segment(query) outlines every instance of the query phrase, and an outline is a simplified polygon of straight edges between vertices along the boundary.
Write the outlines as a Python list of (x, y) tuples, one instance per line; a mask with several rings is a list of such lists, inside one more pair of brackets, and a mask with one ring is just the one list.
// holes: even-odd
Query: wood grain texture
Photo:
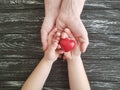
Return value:
[[(23, 34), (28, 33), (40, 33), (40, 29), (44, 18), (44, 13), (42, 9), (40, 11), (40, 9), (38, 10), (7, 10), (9, 11), (5, 10), (0, 12), (0, 33), (25, 33)], [(81, 17), (85, 25), (85, 26), (89, 33), (106, 33), (104, 34), (112, 33), (116, 33), (118, 34), (120, 30), (120, 17), (119, 19), (120, 14), (120, 10), (84, 10), (82, 14), (82, 17)]]
[[(120, 61), (118, 60), (110, 60), (100, 59), (96, 60), (90, 59), (92, 60), (88, 59), (90, 60), (83, 60), (86, 71), (92, 87), (93, 89), (91, 90), (101, 90), (99, 89), (107, 90), (111, 89), (113, 90), (117, 90), (119, 88), (120, 80), (120, 71), (119, 73), (120, 65)], [(1, 74), (0, 73), (0, 78), (1, 84), (0, 88), (7, 86), (14, 87), (12, 88), (18, 87), (20, 88), (23, 83), (32, 71), (36, 65), (37, 65), (40, 60), (38, 59), (4, 59), (0, 59), (0, 69), (1, 67), (4, 68), (0, 70)], [(66, 61), (58, 60), (58, 61), (54, 63), (52, 70), (49, 76), (45, 85), (46, 88), (52, 88), (52, 90), (54, 90), (55, 86), (57, 88), (65, 89), (63, 88), (68, 88), (69, 86), (68, 82), (67, 67)], [(11, 81), (6, 81), (9, 80)]]
[[(119, 90), (120, 86), (119, 85), (120, 83), (108, 82), (104, 82), (100, 81), (102, 82), (96, 81), (91, 82), (92, 85), (91, 86), (92, 90), (102, 90), (100, 89), (105, 90)], [(23, 81), (7, 81), (5, 82), (4, 81), (0, 82), (0, 83), (4, 84), (0, 86), (2, 86), (1, 89), (2, 90), (20, 90), (21, 84), (23, 84)], [(67, 88), (62, 88), (64, 87), (60, 88), (56, 87), (50, 87), (46, 86), (42, 89), (45, 90), (70, 90)]]
[[(119, 82), (120, 80), (120, 71), (119, 73), (120, 65), (120, 61), (117, 59), (108, 59), (110, 60), (104, 59), (97, 59), (99, 60), (93, 59), (88, 59), (83, 58), (84, 65), (90, 81), (95, 81), (112, 82)], [(39, 63), (40, 59), (0, 59), (1, 63), (0, 61), (0, 69), (1, 67), (0, 74), (1, 72), (0, 77), (0, 81), (14, 80), (15, 81), (24, 81), (32, 71), (38, 63)], [(66, 61), (62, 60), (59, 60), (55, 62), (52, 69), (51, 73), (48, 79), (48, 83), (50, 81), (56, 81), (52, 83), (57, 83), (57, 81), (60, 82), (65, 83), (62, 81), (68, 81), (67, 72), (67, 65)]]
[[(44, 0), (0, 0), (0, 90), (20, 90), (21, 87), (23, 83), (24, 82), (43, 56), (42, 45), (41, 46), (40, 34), (40, 30), (44, 17)], [(91, 85), (92, 90), (119, 90), (120, 88), (120, 0), (86, 0), (85, 6), (81, 17), (89, 34), (90, 42), (90, 44), (87, 50), (87, 52), (82, 55), (83, 60), (86, 71)], [(47, 80), (43, 89), (44, 90), (69, 90), (68, 76), (67, 69), (67, 65), (66, 61), (60, 60), (58, 60), (58, 61), (54, 63), (52, 70)]]
[[(0, 0), (0, 5), (1, 3), (0, 8), (1, 9), (35, 9), (42, 8), (43, 9), (44, 8), (44, 4), (43, 0)], [(84, 9), (89, 9), (89, 10), (93, 9), (93, 10), (97, 9), (98, 10), (103, 9), (101, 10), (105, 9), (103, 10), (108, 9), (120, 9), (120, 5), (119, 7), (120, 1), (118, 0), (113, 0), (115, 1), (111, 0), (105, 0), (107, 1), (101, 0), (86, 0), (85, 6)]]
[(98, 9), (96, 10), (100, 10), (101, 8), (101, 10), (110, 9), (115, 9), (113, 10), (118, 9), (120, 9), (120, 5), (119, 7), (120, 1), (118, 0), (86, 0), (86, 3), (84, 9), (93, 10)]
[[(40, 34), (1, 34), (0, 39), (0, 58), (40, 58), (43, 53), (41, 44), (40, 39)], [(90, 57), (103, 58), (120, 58), (120, 35), (118, 34), (112, 35), (114, 34), (89, 34), (90, 42), (90, 44), (87, 51), (83, 56), (85, 57), (89, 57), (90, 59)]]

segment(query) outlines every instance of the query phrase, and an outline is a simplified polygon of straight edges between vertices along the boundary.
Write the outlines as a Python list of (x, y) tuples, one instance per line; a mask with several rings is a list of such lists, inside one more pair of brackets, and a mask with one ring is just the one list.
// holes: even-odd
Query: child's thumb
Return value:
[(54, 50), (57, 48), (58, 44), (58, 42), (56, 41), (51, 44), (51, 49), (55, 49)]

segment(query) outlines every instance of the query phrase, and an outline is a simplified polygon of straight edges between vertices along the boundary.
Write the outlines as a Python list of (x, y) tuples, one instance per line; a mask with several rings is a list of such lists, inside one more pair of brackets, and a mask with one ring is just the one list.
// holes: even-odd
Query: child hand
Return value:
[(80, 45), (78, 41), (77, 43), (77, 38), (74, 38), (74, 37), (70, 30), (66, 28), (64, 31), (65, 32), (62, 32), (61, 38), (68, 38), (74, 40), (76, 42), (76, 46), (73, 48), (74, 49), (68, 52), (64, 52), (64, 57), (62, 58), (67, 59), (67, 61), (77, 59), (81, 58), (80, 57), (81, 53), (79, 45)]
[(58, 56), (59, 58), (60, 51), (58, 50), (57, 49), (60, 38), (60, 33), (57, 33), (57, 28), (55, 28), (49, 33), (48, 38), (48, 47), (45, 52), (44, 58), (47, 60), (54, 62), (56, 59), (57, 61)]

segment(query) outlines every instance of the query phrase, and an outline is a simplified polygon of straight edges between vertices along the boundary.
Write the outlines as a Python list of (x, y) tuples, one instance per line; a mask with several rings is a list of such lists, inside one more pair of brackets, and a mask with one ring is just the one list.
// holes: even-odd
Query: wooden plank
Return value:
[[(1, 9), (35, 9), (42, 8), (43, 9), (44, 8), (44, 4), (43, 0), (0, 0), (0, 5), (1, 3), (0, 8)], [(85, 6), (84, 9), (90, 9), (88, 10), (94, 9), (92, 10), (98, 9), (96, 10), (103, 9), (101, 10), (105, 9), (103, 10), (108, 9), (120, 9), (120, 5), (119, 7), (120, 1), (118, 0), (105, 0), (107, 1), (101, 0), (86, 0)]]
[(100, 81), (102, 82), (97, 81), (93, 81), (92, 83), (91, 81), (91, 90), (119, 90), (120, 88), (120, 83), (114, 82), (104, 82)]
[(120, 17), (120, 11), (118, 10), (84, 10), (81, 18), (82, 18), (86, 28), (87, 28), (88, 32), (91, 33), (104, 33), (108, 34), (109, 33), (114, 33), (118, 34), (119, 33), (120, 35), (119, 25), (120, 27), (120, 20), (119, 15)]
[[(44, 15), (44, 14), (43, 10), (17, 10), (9, 11), (9, 10), (7, 11), (5, 10), (0, 12), (0, 33), (39, 33), (40, 31), (41, 26), (43, 21)], [(120, 35), (120, 29), (119, 31), (120, 25), (120, 20), (119, 15), (120, 17), (120, 11), (118, 10), (87, 10), (83, 11), (82, 17), (81, 17), (89, 33), (106, 33), (106, 34), (110, 33), (114, 33), (118, 34), (119, 33)]]
[[(22, 57), (20, 58), (30, 58), (34, 57), (35, 58), (39, 57), (40, 59), (40, 57), (43, 53), (42, 52), (42, 48), (39, 46), (41, 46), (40, 43), (40, 37), (39, 35), (41, 34), (27, 34), (29, 35), (25, 34), (7, 34), (3, 35), (5, 34), (2, 35), (1, 33), (0, 38), (0, 43), (1, 41), (0, 46), (0, 55), (1, 55), (0, 57), (2, 58), (6, 57), (7, 58), (16, 58), (14, 57), (18, 58)], [(33, 48), (35, 49), (32, 49)], [(12, 55), (9, 55), (10, 54)]]
[[(0, 58), (40, 58), (43, 54), (42, 47), (40, 41), (40, 34), (1, 34), (0, 37)], [(120, 54), (119, 56), (120, 50), (120, 35), (114, 34), (116, 35), (108, 34), (89, 34), (90, 42), (90, 44), (87, 51), (83, 56), (86, 57), (104, 58), (120, 58)]]
[[(91, 83), (92, 90), (110, 90), (108, 89), (117, 90), (119, 87), (120, 89), (119, 83), (120, 85), (120, 71), (119, 73), (120, 67), (120, 61), (118, 60), (106, 60), (102, 59), (96, 60), (92, 60), (88, 59), (90, 60), (84, 60), (85, 69), (86, 69), (88, 77)], [(39, 61), (38, 59), (4, 59), (0, 59), (0, 67), (2, 67), (1, 71), (0, 72), (0, 88), (10, 88), (10, 90), (13, 88), (13, 90), (18, 90), (15, 88), (20, 88), (23, 83), (24, 79), (25, 81), (27, 77), (28, 77), (30, 73)], [(55, 62), (50, 75), (46, 82), (45, 87), (45, 88), (49, 90), (50, 88), (54, 90), (54, 88), (58, 87), (62, 89), (63, 90), (62, 88), (67, 88), (69, 87), (68, 83), (67, 70), (67, 66), (65, 61), (60, 61), (60, 60), (56, 62)], [(3, 77), (2, 74), (3, 73), (4, 73)], [(2, 73), (1, 72), (2, 70)], [(7, 72), (9, 73), (6, 73)]]
[(12, 23), (18, 22), (22, 22), (20, 23), (25, 22), (38, 22), (42, 19), (43, 19), (44, 14), (43, 10), (11, 10), (13, 11), (7, 10), (8, 11), (5, 10), (3, 11), (1, 11), (0, 14), (0, 24), (9, 23), (9, 22), (11, 23), (14, 22)]
[(44, 6), (43, 0), (0, 0), (0, 9), (36, 9), (40, 8), (38, 9), (42, 8), (43, 10)]
[[(118, 59), (96, 59), (86, 58), (88, 59), (83, 59), (84, 64), (88, 77), (90, 81), (95, 81), (112, 82), (119, 82), (120, 84), (120, 71), (119, 73), (120, 67), (120, 60)], [(34, 69), (37, 64), (39, 63), (40, 59), (0, 59), (0, 81), (23, 81), (27, 79), (27, 78)], [(59, 59), (54, 64), (48, 79), (48, 82), (59, 83), (57, 84), (64, 82), (67, 84), (68, 78), (67, 68), (67, 64), (65, 60)], [(56, 82), (53, 82), (54, 81)]]
[[(120, 83), (112, 82), (106, 82), (92, 81), (91, 83), (92, 85), (91, 86), (92, 90), (119, 90), (120, 86), (119, 85)], [(3, 90), (20, 90), (21, 86), (22, 83), (23, 85), (23, 81), (7, 81), (3, 82), (5, 81), (0, 81), (1, 84), (0, 89)], [(51, 87), (53, 86), (49, 87), (51, 86), (47, 87), (49, 86), (44, 86), (43, 90), (70, 90), (68, 88), (60, 87), (61, 88), (55, 87)]]
[(120, 0), (86, 0), (85, 6), (84, 9), (91, 10), (101, 10), (99, 9), (103, 10), (107, 9), (105, 10), (110, 9), (115, 9), (113, 10), (118, 9), (119, 11), (120, 8), (119, 3), (120, 5)]
[[(91, 84), (92, 90), (110, 90), (108, 89), (114, 90), (118, 90), (120, 82), (120, 71), (119, 73), (120, 65), (120, 61), (118, 60), (84, 60), (84, 64)], [(4, 60), (5, 59), (1, 60), (4, 64), (2, 64), (3, 69), (1, 70), (4, 71), (9, 71), (11, 65), (13, 69), (12, 73), (15, 73), (13, 74), (10, 73), (6, 75), (10, 77), (5, 77), (1, 76), (6, 80), (2, 80), (2, 78), (1, 77), (0, 84), (0, 88), (5, 90), (9, 90), (6, 88), (18, 90), (15, 88), (20, 88), (23, 83), (22, 79), (23, 80), (27, 80), (24, 78), (25, 79), (20, 78), (22, 74), (20, 73), (26, 72), (28, 73), (25, 73), (24, 73), (23, 77), (27, 74), (27, 77), (31, 69), (30, 67), (32, 67), (33, 70), (33, 68), (38, 62), (39, 60), (35, 60), (29, 59), (28, 60), (24, 59), (14, 59)], [(58, 61), (54, 64), (53, 68), (54, 68), (51, 73), (45, 85), (45, 90), (47, 89), (49, 90), (50, 88), (54, 90), (57, 86), (58, 87), (63, 90), (63, 88), (65, 88), (69, 87), (67, 77), (67, 73), (64, 72), (68, 72), (65, 70), (66, 64), (66, 62), (64, 61)], [(14, 68), (16, 68), (17, 72), (13, 71), (15, 70)], [(7, 64), (5, 63), (4, 62), (7, 62)], [(33, 63), (36, 62), (37, 62), (37, 63)], [(7, 68), (5, 67), (7, 66)], [(66, 88), (65, 90), (67, 90)], [(16, 67), (15, 66), (16, 64)], [(27, 68), (29, 69), (26, 69)], [(23, 71), (22, 70), (23, 68)], [(16, 74), (17, 73), (19, 74)]]
[(23, 81), (0, 81), (0, 90), (20, 90), (21, 86), (23, 83)]

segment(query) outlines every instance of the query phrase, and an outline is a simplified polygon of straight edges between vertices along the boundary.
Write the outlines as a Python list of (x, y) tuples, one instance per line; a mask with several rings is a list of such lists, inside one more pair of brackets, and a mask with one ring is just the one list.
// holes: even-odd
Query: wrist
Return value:
[(46, 21), (50, 20), (48, 21), (54, 22), (55, 22), (55, 21), (57, 17), (55, 15), (51, 14), (47, 14), (46, 16), (45, 14), (44, 20)]
[(61, 0), (44, 0), (45, 6), (45, 16), (50, 16), (57, 17), (58, 13), (60, 8)]
[(68, 63), (72, 63), (80, 61), (82, 61), (81, 57), (80, 56), (76, 56), (74, 57), (73, 57), (67, 60)]
[(54, 11), (47, 11), (45, 14), (45, 18), (51, 19), (50, 18), (56, 19), (58, 15), (57, 10), (56, 12)]
[(64, 13), (70, 16), (80, 17), (81, 13), (82, 12), (85, 0), (63, 0), (63, 2), (61, 6), (60, 12)]
[(43, 57), (42, 62), (43, 60), (46, 64), (51, 65), (55, 62), (52, 60), (47, 59), (49, 58)]

